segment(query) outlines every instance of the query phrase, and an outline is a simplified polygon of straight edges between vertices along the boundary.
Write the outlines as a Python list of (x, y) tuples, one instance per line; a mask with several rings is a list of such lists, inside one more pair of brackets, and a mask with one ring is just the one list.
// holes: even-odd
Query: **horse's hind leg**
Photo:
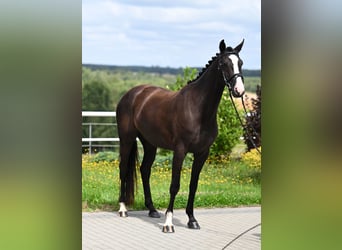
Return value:
[(126, 145), (126, 147), (123, 147), (121, 144), (120, 146), (120, 162), (119, 166), (120, 172), (120, 189), (119, 206), (120, 204), (119, 210), (118, 212), (120, 217), (127, 217), (127, 209), (125, 204), (126, 202), (126, 183), (125, 181), (127, 173), (127, 166), (129, 155), (129, 149)]
[(120, 162), (119, 166), (120, 172), (120, 179), (121, 183), (120, 188), (120, 192), (119, 203), (120, 207), (118, 212), (119, 212), (120, 217), (127, 217), (127, 210), (126, 205), (132, 203), (132, 201), (128, 200), (133, 198), (130, 197), (130, 192), (132, 192), (130, 189), (134, 188), (134, 183), (130, 183), (134, 181), (135, 180), (129, 180), (130, 178), (134, 178), (134, 172), (132, 173), (129, 172), (134, 170), (130, 169), (129, 168), (130, 161), (132, 165), (132, 160), (136, 160), (134, 159), (130, 159), (131, 156), (132, 158), (132, 150), (134, 151), (136, 146), (135, 142), (136, 143), (134, 138), (133, 142), (128, 142), (128, 140), (125, 141), (123, 140), (120, 141)]
[(144, 151), (144, 155), (142, 163), (140, 169), (143, 185), (145, 201), (145, 205), (149, 210), (149, 216), (155, 218), (160, 218), (160, 214), (159, 213), (155, 208), (153, 204), (151, 192), (150, 187), (150, 183), (151, 167), (155, 159), (156, 154), (156, 150), (157, 148), (148, 142), (143, 138), (141, 136), (139, 137), (143, 145)]

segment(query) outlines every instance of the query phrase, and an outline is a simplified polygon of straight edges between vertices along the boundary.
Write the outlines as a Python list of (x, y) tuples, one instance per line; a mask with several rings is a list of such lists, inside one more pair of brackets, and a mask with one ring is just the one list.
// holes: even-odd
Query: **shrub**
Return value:
[(102, 162), (100, 161), (109, 162), (113, 162), (118, 160), (119, 158), (118, 153), (105, 151), (106, 152), (100, 152), (95, 155), (91, 160), (91, 162)]
[[(247, 152), (242, 155), (242, 159), (241, 160), (247, 165), (252, 168), (256, 170), (261, 170), (261, 156), (258, 151), (255, 148)], [(261, 152), (261, 147), (258, 147), (259, 151)]]
[[(243, 154), (242, 158), (241, 159), (241, 163), (245, 165), (247, 168), (249, 173), (249, 177), (257, 183), (260, 183), (261, 181), (261, 155), (255, 148)], [(261, 152), (261, 147), (258, 147), (259, 151)]]
[(257, 99), (251, 98), (252, 104), (252, 109), (248, 116), (245, 117), (244, 139), (247, 146), (248, 151), (256, 147), (262, 146), (261, 145), (261, 86), (257, 84), (257, 91), (256, 89)]
[(175, 83), (169, 86), (166, 87), (169, 89), (175, 91), (177, 91), (184, 87), (188, 82), (196, 78), (196, 77), (198, 73), (197, 69), (188, 67), (185, 67), (183, 70), (183, 75), (178, 75)]
[(242, 134), (242, 128), (239, 120), (237, 116), (232, 103), (229, 96), (229, 92), (225, 89), (222, 96), (218, 110), (217, 118), (218, 130), (218, 135), (212, 146), (210, 151), (212, 156), (229, 156), (231, 153), (234, 146), (238, 143), (239, 139)]

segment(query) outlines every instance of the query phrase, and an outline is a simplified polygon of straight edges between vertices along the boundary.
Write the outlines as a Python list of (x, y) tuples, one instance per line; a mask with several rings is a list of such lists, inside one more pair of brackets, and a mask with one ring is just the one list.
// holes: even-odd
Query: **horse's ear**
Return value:
[(223, 53), (224, 52), (226, 48), (226, 43), (225, 45), (224, 39), (222, 39), (219, 45), (220, 52)]
[(234, 48), (234, 50), (238, 52), (239, 53), (244, 43), (244, 38), (241, 43), (239, 45)]

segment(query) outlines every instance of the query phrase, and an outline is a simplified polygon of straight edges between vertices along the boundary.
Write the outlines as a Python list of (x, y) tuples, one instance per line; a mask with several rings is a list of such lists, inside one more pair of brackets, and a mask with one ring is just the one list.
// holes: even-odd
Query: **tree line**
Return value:
[[(180, 67), (178, 68), (167, 67), (153, 66), (123, 66), (109, 65), (87, 64), (83, 64), (83, 68), (84, 67), (88, 68), (94, 71), (97, 70), (109, 71), (114, 72), (136, 72), (153, 73), (162, 75), (165, 74), (178, 75), (182, 75), (185, 68)], [(261, 70), (254, 70), (244, 69), (242, 74), (246, 77), (260, 77), (261, 75)], [(197, 70), (197, 72), (200, 72), (202, 68), (198, 67), (192, 67), (192, 68)]]

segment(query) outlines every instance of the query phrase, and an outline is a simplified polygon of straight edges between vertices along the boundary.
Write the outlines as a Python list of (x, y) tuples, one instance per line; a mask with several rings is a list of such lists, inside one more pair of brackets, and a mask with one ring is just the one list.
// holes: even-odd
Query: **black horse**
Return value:
[(238, 57), (244, 41), (234, 48), (226, 47), (224, 40), (219, 43), (220, 52), (215, 55), (195, 80), (191, 81), (179, 91), (175, 92), (158, 87), (147, 85), (138, 86), (131, 89), (121, 99), (117, 107), (117, 122), (120, 141), (120, 172), (121, 188), (119, 201), (120, 205), (119, 215), (123, 217), (127, 216), (127, 210), (125, 205), (131, 205), (134, 201), (134, 191), (136, 183), (136, 172), (137, 136), (143, 145), (144, 153), (143, 160), (140, 168), (144, 190), (145, 204), (149, 211), (149, 217), (160, 217), (152, 202), (149, 179), (150, 179), (151, 167), (154, 161), (157, 147), (174, 151), (172, 166), (172, 179), (170, 187), (170, 201), (166, 213), (166, 221), (163, 228), (163, 232), (174, 232), (172, 217), (175, 197), (180, 187), (180, 178), (183, 161), (188, 152), (193, 153), (194, 157), (186, 212), (189, 218), (188, 227), (194, 229), (199, 229), (200, 227), (193, 214), (193, 205), (199, 177), (202, 167), (208, 156), (210, 147), (216, 138), (218, 131), (216, 118), (218, 106), (225, 86), (227, 86), (234, 97), (241, 97), (244, 93), (243, 77), (241, 73), (242, 60)]

